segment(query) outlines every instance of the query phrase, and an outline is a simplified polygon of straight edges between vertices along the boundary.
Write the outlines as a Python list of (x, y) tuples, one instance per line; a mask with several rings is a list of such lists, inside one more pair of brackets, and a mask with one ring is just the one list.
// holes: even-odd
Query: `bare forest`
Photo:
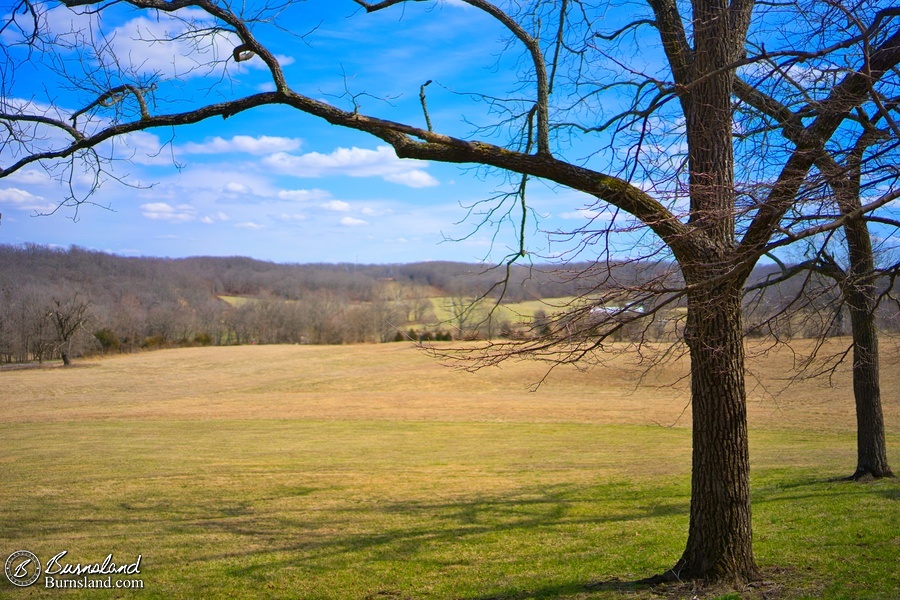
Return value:
[[(592, 265), (515, 267), (502, 289), (496, 284), (499, 274), (483, 265), (443, 262), (385, 265), (324, 264), (278, 264), (240, 257), (201, 257), (178, 259), (122, 257), (76, 247), (61, 249), (32, 245), (0, 247), (0, 361), (9, 364), (178, 346), (260, 344), (332, 344), (544, 336), (573, 303), (582, 305), (585, 318), (607, 317), (623, 308), (603, 295), (603, 288), (663, 276), (680, 279), (672, 265), (656, 263), (607, 265), (602, 274)], [(839, 291), (828, 277), (795, 278), (767, 288), (759, 286), (781, 272), (775, 265), (757, 269), (745, 300), (745, 329), (748, 336), (809, 337), (848, 335), (850, 325)], [(674, 341), (684, 313), (677, 301), (649, 321), (633, 324), (621, 334), (659, 341)], [(882, 331), (896, 331), (900, 326), (896, 298), (890, 294), (893, 282), (885, 278), (879, 288), (884, 297), (877, 318)], [(642, 312), (652, 309), (649, 305), (637, 307)]]

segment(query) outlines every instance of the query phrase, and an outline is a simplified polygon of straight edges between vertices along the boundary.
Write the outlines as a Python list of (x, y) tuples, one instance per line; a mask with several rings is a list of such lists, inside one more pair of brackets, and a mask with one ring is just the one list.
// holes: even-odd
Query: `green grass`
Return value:
[[(514, 303), (495, 304), (488, 300), (482, 301), (474, 310), (474, 316), (470, 321), (476, 323), (487, 315), (488, 311), (491, 311), (493, 320), (498, 323), (505, 321), (512, 323), (530, 323), (536, 312), (543, 311), (550, 316), (576, 300), (572, 297), (548, 298), (541, 300), (533, 300)], [(434, 297), (430, 299), (433, 311), (438, 322), (445, 324), (452, 324), (455, 318), (451, 309), (452, 304), (450, 297)]]
[[(386, 412), (385, 392), (401, 395), (432, 368), (412, 353), (403, 383), (384, 373), (375, 391), (348, 388), (338, 376), (330, 385), (323, 375), (351, 356), (368, 371), (400, 363), (404, 351), (376, 346), (322, 349), (264, 349), (271, 365), (277, 356), (305, 358), (296, 365), (295, 386), (315, 380), (315, 399), (329, 389), (344, 413), (329, 404), (327, 419), (315, 419), (279, 405), (280, 416), (255, 403), (267, 384), (285, 386), (273, 373), (247, 362), (238, 376), (238, 359), (256, 349), (190, 349), (113, 359), (92, 368), (2, 374), (12, 386), (0, 396), (0, 476), (0, 559), (23, 547), (45, 558), (66, 549), (72, 561), (97, 562), (111, 552), (124, 563), (142, 554), (141, 575), (146, 588), (139, 592), (15, 589), (0, 575), (0, 597), (281, 598), (657, 598), (652, 591), (624, 583), (590, 587), (593, 582), (631, 581), (661, 572), (674, 563), (685, 543), (689, 503), (690, 431), (685, 427), (579, 421), (553, 412), (539, 418), (538, 406), (554, 407), (553, 389), (526, 401), (529, 421), (493, 420), (476, 412), (471, 420), (447, 420), (452, 411), (425, 416), (420, 406)], [(900, 489), (897, 480), (857, 484), (835, 479), (852, 471), (854, 435), (811, 419), (810, 429), (753, 428), (751, 442), (755, 552), (768, 581), (763, 590), (783, 598), (896, 598), (900, 596)], [(237, 394), (247, 412), (239, 413), (191, 372), (202, 367), (211, 380), (233, 377), (245, 384)], [(179, 407), (153, 403), (157, 394), (172, 394), (179, 383), (190, 392), (178, 398)], [(133, 407), (124, 402), (130, 385), (145, 386), (158, 377), (163, 391), (133, 390)], [(900, 436), (892, 433), (888, 444), (896, 468)], [(302, 391), (288, 397), (297, 405), (307, 398)], [(731, 595), (720, 589), (705, 597), (747, 597)], [(110, 382), (132, 377), (117, 390)], [(82, 405), (68, 411), (57, 402)]]
[[(612, 425), (258, 421), (68, 423), (4, 428), (12, 463), (34, 465), (26, 477), (7, 474), (1, 497), (6, 510), (0, 519), (4, 549), (26, 548), (46, 557), (66, 548), (71, 555), (100, 560), (112, 551), (124, 560), (142, 553), (143, 596), (167, 598), (215, 595), (321, 598), (359, 598), (396, 595), (416, 598), (587, 597), (586, 583), (608, 578), (635, 579), (666, 569), (678, 554), (686, 532), (689, 488), (683, 460), (662, 469), (667, 453), (684, 454), (690, 442), (686, 430)], [(756, 549), (761, 566), (789, 568), (791, 589), (815, 597), (895, 597), (900, 590), (897, 568), (900, 487), (894, 481), (862, 485), (826, 480), (842, 459), (819, 449), (847, 444), (845, 435), (815, 440), (822, 468), (786, 468), (766, 462), (753, 470)], [(797, 445), (791, 434), (758, 435), (754, 446)], [(616, 597), (617, 592), (597, 591), (591, 597)], [(645, 452), (633, 454), (635, 443), (647, 446)]]

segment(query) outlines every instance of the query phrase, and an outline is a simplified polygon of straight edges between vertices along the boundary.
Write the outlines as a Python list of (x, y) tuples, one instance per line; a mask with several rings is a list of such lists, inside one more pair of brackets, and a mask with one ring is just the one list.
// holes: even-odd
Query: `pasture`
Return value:
[[(140, 553), (143, 590), (47, 590), (42, 582), (16, 589), (0, 575), (0, 595), (5, 597), (276, 598), (390, 599), (649, 598), (694, 596), (688, 585), (651, 589), (628, 583), (667, 570), (681, 554), (687, 530), (690, 481), (690, 415), (684, 362), (675, 361), (640, 380), (643, 369), (624, 355), (589, 370), (557, 369), (536, 392), (528, 388), (545, 375), (546, 365), (521, 361), (470, 374), (444, 365), (405, 344), (347, 346), (256, 346), (178, 349), (82, 361), (73, 367), (0, 372), (0, 507), (0, 556), (25, 548), (44, 558), (66, 549), (72, 561), (133, 560)], [(855, 423), (849, 372), (841, 367), (832, 379), (801, 382), (780, 393), (796, 359), (791, 351), (753, 349), (748, 377), (755, 551), (766, 581), (737, 595), (706, 589), (699, 597), (798, 598), (900, 598), (900, 483), (896, 480), (854, 483), (839, 480), (855, 468)], [(884, 341), (882, 385), (891, 465), (900, 470), (900, 370), (895, 346)]]

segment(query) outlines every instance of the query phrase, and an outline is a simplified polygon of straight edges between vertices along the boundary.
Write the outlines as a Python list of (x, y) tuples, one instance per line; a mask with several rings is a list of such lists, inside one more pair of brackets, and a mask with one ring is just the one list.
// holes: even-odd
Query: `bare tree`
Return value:
[(69, 295), (51, 298), (51, 308), (48, 314), (55, 330), (57, 342), (57, 349), (66, 367), (72, 363), (70, 356), (72, 344), (77, 334), (85, 329), (86, 324), (90, 321), (91, 317), (89, 310), (91, 302), (75, 292)]
[(477, 327), (477, 325), (480, 321), (478, 302), (472, 297), (457, 293), (453, 293), (444, 299), (444, 309), (449, 313), (449, 323), (454, 331), (456, 339), (467, 339), (475, 335), (475, 330), (473, 326)]
[[(863, 32), (850, 36), (827, 19), (806, 19), (798, 4), (747, 0), (652, 0), (616, 3), (569, 0), (491, 3), (486, 0), (460, 0), (493, 21), (522, 54), (519, 89), (513, 95), (488, 89), (478, 96), (497, 117), (496, 125), (465, 137), (436, 132), (421, 89), (425, 127), (364, 113), (358, 100), (381, 91), (351, 92), (333, 105), (322, 101), (318, 90), (303, 91), (303, 81), (293, 86), (269, 45), (282, 5), (222, 4), (211, 0), (132, 0), (107, 4), (90, 0), (65, 0), (62, 4), (89, 17), (126, 5), (178, 23), (163, 39), (153, 39), (155, 50), (189, 42), (199, 69), (220, 78), (226, 66), (253, 60), (267, 68), (274, 90), (235, 97), (230, 86), (210, 84), (222, 101), (203, 104), (209, 94), (188, 95), (159, 73), (143, 73), (139, 64), (111, 55), (114, 48), (93, 30), (54, 36), (43, 30), (45, 5), (20, 0), (5, 26), (8, 36), (18, 32), (21, 47), (56, 59), (46, 64), (80, 93), (81, 106), (64, 108), (52, 94), (34, 88), (29, 99), (10, 98), (8, 81), (0, 89), (0, 121), (3, 125), (1, 178), (38, 162), (66, 181), (82, 165), (110, 175), (110, 140), (150, 128), (186, 125), (275, 104), (377, 137), (391, 145), (399, 157), (484, 166), (511, 173), (511, 191), (472, 209), (486, 223), (528, 217), (527, 185), (535, 178), (583, 192), (611, 211), (630, 233), (646, 232), (647, 248), (677, 261), (684, 282), (680, 290), (650, 289), (644, 295), (664, 293), (687, 301), (684, 340), (690, 353), (693, 426), (692, 498), (685, 553), (663, 578), (752, 579), (758, 576), (752, 545), (741, 298), (744, 283), (760, 256), (794, 241), (832, 230), (898, 196), (893, 191), (852, 211), (807, 224), (788, 213), (813, 209), (797, 200), (810, 170), (862, 104), (874, 113), (896, 83), (900, 51), (899, 9), (883, 2), (859, 3)], [(767, 186), (750, 198), (736, 193), (733, 97), (738, 69), (769, 63), (804, 88), (810, 100), (795, 141), (772, 154), (755, 176)], [(834, 79), (825, 89), (796, 75), (812, 57), (829, 66)], [(368, 13), (440, 2), (354, 0)], [(577, 343), (566, 360), (576, 360), (603, 348), (604, 333), (599, 330), (594, 339)], [(585, 158), (566, 146), (570, 133), (596, 142)], [(595, 244), (616, 231), (607, 227), (583, 227), (577, 234)], [(550, 345), (501, 349), (496, 359), (521, 351), (549, 355)], [(68, 204), (76, 206), (91, 197), (73, 184)], [(9, 67), (26, 54), (9, 49), (5, 56)], [(512, 261), (528, 255), (524, 234)], [(793, 35), (772, 35), (773, 23)], [(105, 22), (96, 18), (90, 26), (101, 30)], [(509, 143), (493, 143), (498, 135), (506, 135)], [(655, 62), (661, 45), (665, 65)], [(653, 61), (640, 53), (649, 46)], [(15, 67), (2, 70), (14, 78)], [(794, 36), (807, 40), (797, 47)]]
[[(863, 198), (879, 200), (885, 195), (883, 184), (897, 180), (896, 153), (900, 138), (900, 128), (896, 122), (899, 96), (891, 89), (873, 95), (869, 114), (862, 106), (854, 111), (855, 127), (847, 131), (816, 158), (815, 167), (799, 199), (828, 204), (822, 211), (795, 211), (796, 218), (807, 223), (830, 213), (845, 219), (841, 232), (832, 231), (808, 240), (810, 258), (789, 268), (783, 266), (775, 282), (810, 270), (833, 279), (837, 283), (850, 316), (853, 344), (853, 383), (857, 420), (857, 468), (852, 478), (893, 476), (887, 458), (879, 378), (878, 332), (876, 325), (878, 270), (868, 222), (872, 220), (897, 227), (900, 222), (864, 212)], [(800, 145), (806, 130), (802, 123), (811, 106), (808, 90), (788, 76), (776, 81), (753, 85), (739, 78), (735, 86), (736, 97), (758, 117), (747, 130), (767, 134), (773, 130), (792, 143)], [(865, 38), (871, 25), (860, 17), (871, 4), (864, 2), (850, 3), (826, 3), (822, 6), (806, 5), (810, 14), (844, 24), (846, 39)], [(828, 242), (842, 232), (845, 261), (842, 266)], [(824, 70), (806, 76), (818, 80), (820, 88), (834, 82), (834, 73)], [(769, 69), (776, 70), (777, 66), (766, 60)], [(768, 141), (763, 146), (772, 150)]]

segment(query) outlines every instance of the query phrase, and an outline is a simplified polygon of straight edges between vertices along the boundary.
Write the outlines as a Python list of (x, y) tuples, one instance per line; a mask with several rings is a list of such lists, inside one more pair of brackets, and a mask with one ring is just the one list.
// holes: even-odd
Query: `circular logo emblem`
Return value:
[(32, 585), (40, 576), (42, 569), (41, 564), (37, 556), (30, 551), (20, 550), (11, 554), (6, 561), (5, 566), (5, 574), (9, 581), (14, 585), (22, 587), (26, 587)]

